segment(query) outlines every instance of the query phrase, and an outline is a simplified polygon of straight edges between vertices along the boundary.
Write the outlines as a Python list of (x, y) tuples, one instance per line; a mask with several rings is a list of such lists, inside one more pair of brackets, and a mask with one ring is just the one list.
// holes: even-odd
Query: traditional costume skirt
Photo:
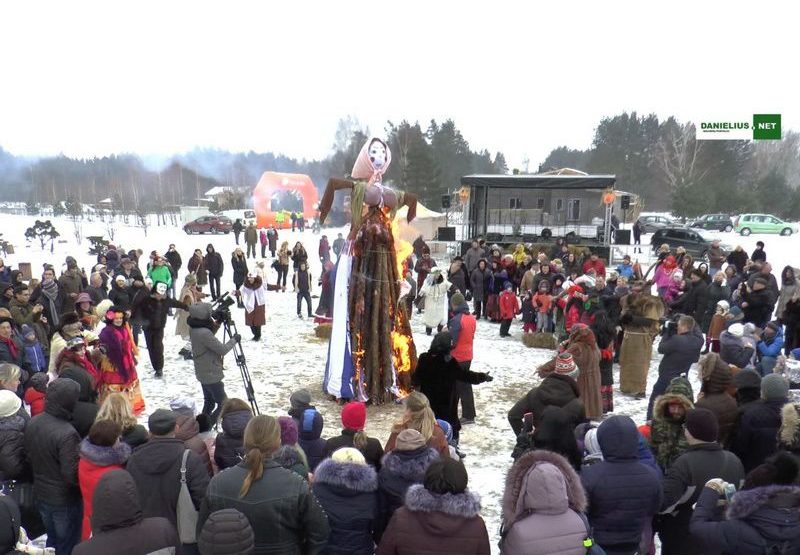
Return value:
[(97, 402), (100, 406), (108, 396), (113, 393), (121, 393), (130, 403), (134, 415), (138, 415), (144, 411), (145, 405), (138, 378), (126, 384), (103, 384), (99, 393)]

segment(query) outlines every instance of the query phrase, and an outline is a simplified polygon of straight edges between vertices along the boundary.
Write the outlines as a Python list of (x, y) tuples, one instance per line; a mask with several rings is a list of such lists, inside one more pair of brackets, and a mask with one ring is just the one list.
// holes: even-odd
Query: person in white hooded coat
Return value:
[(438, 267), (434, 267), (428, 275), (419, 293), (420, 295), (425, 297), (425, 308), (423, 318), (427, 334), (430, 335), (435, 327), (439, 333), (447, 323), (448, 319), (448, 310), (449, 298), (448, 294), (451, 284), (443, 275), (441, 271)]

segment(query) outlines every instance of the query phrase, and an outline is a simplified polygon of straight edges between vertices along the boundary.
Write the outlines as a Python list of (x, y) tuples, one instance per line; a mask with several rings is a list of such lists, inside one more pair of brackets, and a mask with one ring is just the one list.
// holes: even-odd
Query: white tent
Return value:
[(438, 232), (438, 227), (444, 227), (446, 222), (445, 214), (433, 211), (418, 202), (416, 210), (416, 216), (409, 225), (406, 218), (408, 208), (404, 206), (398, 210), (396, 216), (399, 222), (401, 237), (408, 241), (412, 241), (420, 235), (426, 240), (431, 240), (435, 238)]

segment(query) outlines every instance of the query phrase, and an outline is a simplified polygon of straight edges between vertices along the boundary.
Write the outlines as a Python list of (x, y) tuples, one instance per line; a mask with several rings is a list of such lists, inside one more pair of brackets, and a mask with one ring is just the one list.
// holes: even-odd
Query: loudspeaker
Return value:
[(451, 196), (448, 194), (444, 194), (446, 195), (442, 195), (442, 198), (441, 205), (443, 209), (449, 209), (451, 205)]
[(621, 209), (626, 210), (630, 208), (630, 205), (631, 199), (629, 195), (623, 195), (621, 198)]
[(534, 234), (524, 234), (523, 233), (522, 238), (523, 243), (535, 243), (538, 237)]
[(615, 243), (621, 245), (630, 245), (631, 241), (631, 230), (617, 230), (615, 234)]
[(438, 232), (437, 239), (440, 241), (455, 241), (456, 233), (456, 227), (439, 227)]

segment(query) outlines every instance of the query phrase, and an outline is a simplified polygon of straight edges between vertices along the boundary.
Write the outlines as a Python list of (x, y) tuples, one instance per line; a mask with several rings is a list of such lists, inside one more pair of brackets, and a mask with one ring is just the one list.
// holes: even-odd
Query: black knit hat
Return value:
[(793, 485), (798, 473), (798, 464), (790, 453), (785, 451), (781, 451), (766, 459), (764, 463), (758, 466), (749, 472), (746, 477), (741, 490), (746, 490), (757, 487), (773, 485)]
[(238, 510), (232, 509), (224, 509), (213, 512), (205, 522), (198, 537), (198, 546), (201, 554), (214, 555), (243, 555), (252, 554), (254, 550), (254, 532), (246, 516)]
[(760, 390), (762, 378), (760, 374), (753, 369), (747, 368), (741, 370), (733, 376), (733, 385), (738, 389), (758, 389)]
[(717, 418), (710, 410), (703, 408), (694, 408), (687, 413), (686, 420), (686, 429), (694, 438), (703, 442), (717, 442), (719, 431), (719, 426)]

